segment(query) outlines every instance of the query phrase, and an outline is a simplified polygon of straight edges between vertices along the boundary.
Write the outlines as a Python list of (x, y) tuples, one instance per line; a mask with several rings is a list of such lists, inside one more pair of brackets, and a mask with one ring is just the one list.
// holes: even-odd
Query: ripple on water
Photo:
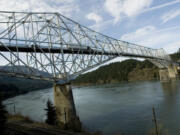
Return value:
[[(143, 82), (139, 82), (125, 83), (106, 85), (93, 86), (83, 87), (73, 87), (73, 92), (77, 113), (79, 116), (85, 127), (91, 131), (101, 131), (106, 134), (112, 134), (122, 132), (127, 135), (131, 134), (135, 135), (146, 134), (149, 129), (153, 127), (152, 118), (152, 107), (155, 106), (158, 118), (164, 127), (168, 128), (171, 134), (180, 134), (180, 128), (178, 127), (180, 124), (180, 116), (179, 118), (180, 110), (179, 106), (180, 102), (180, 87), (178, 82), (171, 84), (162, 84), (157, 81), (145, 81)], [(31, 92), (27, 94), (8, 99), (3, 103), (15, 103), (18, 111), (24, 115), (28, 116), (34, 120), (43, 121), (46, 119), (46, 113), (44, 109), (46, 107), (46, 103), (48, 99), (53, 100), (53, 92), (52, 88), (43, 90)], [(9, 112), (12, 112), (12, 107), (8, 107)]]

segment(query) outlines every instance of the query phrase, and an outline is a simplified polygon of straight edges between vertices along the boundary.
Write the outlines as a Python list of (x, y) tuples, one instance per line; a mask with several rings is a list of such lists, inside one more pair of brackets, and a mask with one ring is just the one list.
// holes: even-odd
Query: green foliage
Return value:
[(7, 98), (15, 96), (21, 93), (22, 93), (15, 85), (11, 84), (0, 84), (0, 89), (2, 96), (3, 94), (2, 100), (3, 100)]
[(29, 91), (33, 91), (35, 90), (47, 88), (52, 86), (53, 85), (49, 82), (41, 80), (33, 80), (21, 78), (17, 78), (11, 77), (5, 75), (1, 75), (0, 73), (0, 90), (3, 96), (3, 100), (8, 98), (22, 94), (28, 93)]
[(140, 61), (132, 59), (128, 59), (130, 60), (121, 61), (123, 62), (118, 62), (103, 66), (96, 70), (79, 76), (74, 82), (75, 84), (84, 83), (94, 83), (92, 84), (101, 83), (109, 83), (113, 80), (115, 80), (119, 82), (126, 81), (128, 81), (128, 74), (134, 70), (134, 69), (139, 68), (137, 69), (150, 68), (156, 68), (153, 64), (146, 60), (144, 61)]
[[(153, 74), (154, 79), (157, 79), (158, 77), (157, 67), (148, 61), (147, 60), (143, 61), (133, 60), (135, 59), (131, 59), (120, 62), (118, 62), (103, 66), (96, 70), (79, 76), (73, 83), (76, 84), (98, 84), (116, 82), (129, 81), (128, 75), (133, 71), (139, 71), (143, 69), (153, 69), (151, 73)], [(180, 48), (179, 51), (176, 53), (171, 54), (170, 56), (173, 61), (177, 61), (180, 60)], [(136, 73), (135, 74), (135, 75), (140, 76), (140, 74)], [(145, 75), (144, 79), (146, 77)]]
[(46, 123), (50, 125), (56, 125), (57, 119), (56, 110), (54, 106), (53, 105), (49, 99), (47, 102), (47, 108), (45, 109), (47, 112), (46, 116), (47, 115)]
[(6, 115), (7, 113), (3, 104), (2, 103), (2, 99), (0, 94), (0, 131), (3, 133), (5, 129), (5, 126), (7, 119)]

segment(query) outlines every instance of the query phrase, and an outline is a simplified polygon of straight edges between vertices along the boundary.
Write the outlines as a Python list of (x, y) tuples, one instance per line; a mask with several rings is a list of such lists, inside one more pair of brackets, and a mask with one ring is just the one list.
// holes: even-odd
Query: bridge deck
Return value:
[[(78, 54), (95, 55), (105, 55), (118, 56), (133, 57), (144, 58), (157, 59), (156, 57), (150, 56), (146, 56), (138, 54), (131, 54), (126, 52), (126, 53), (109, 52), (105, 51), (98, 50), (89, 48), (86, 49), (82, 48), (55, 48), (39, 47), (35, 47), (37, 48), (31, 47), (21, 47), (17, 46), (19, 47), (13, 46), (6, 46), (6, 47), (1, 45), (0, 47), (0, 51), (3, 52), (10, 52), (8, 51), (16, 52), (20, 52), (25, 53), (29, 52), (44, 53), (56, 53), (73, 54)], [(159, 58), (160, 60), (164, 60), (163, 58)]]

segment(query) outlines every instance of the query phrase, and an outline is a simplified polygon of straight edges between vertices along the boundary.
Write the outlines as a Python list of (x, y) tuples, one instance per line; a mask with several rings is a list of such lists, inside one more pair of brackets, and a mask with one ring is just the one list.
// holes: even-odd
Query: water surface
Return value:
[[(180, 127), (179, 129), (180, 121), (180, 81), (169, 83), (163, 83), (163, 84), (158, 81), (146, 81), (142, 82), (138, 82), (115, 84), (111, 84), (95, 86), (81, 87), (74, 87), (73, 92), (77, 113), (79, 115), (82, 122), (85, 128), (90, 131), (100, 131), (107, 135), (112, 134), (123, 133), (126, 135), (143, 135), (147, 133), (150, 129), (154, 127), (154, 123), (152, 121), (152, 107), (155, 107), (158, 121), (171, 135), (176, 135), (180, 134)], [(20, 113), (24, 115), (29, 117), (34, 120), (44, 122), (46, 118), (46, 113), (44, 109), (46, 108), (46, 103), (48, 99), (53, 100), (53, 92), (52, 88), (50, 89), (46, 89), (29, 93), (25, 95), (21, 95), (7, 100), (3, 103), (7, 104), (10, 103), (15, 103), (16, 109), (16, 113)], [(7, 108), (9, 112), (13, 113), (13, 106), (9, 105)]]

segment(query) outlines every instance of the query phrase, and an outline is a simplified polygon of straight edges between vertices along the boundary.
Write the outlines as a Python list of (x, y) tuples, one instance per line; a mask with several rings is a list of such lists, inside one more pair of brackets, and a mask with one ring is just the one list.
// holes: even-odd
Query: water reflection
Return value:
[(172, 98), (177, 95), (178, 95), (179, 90), (178, 92), (179, 83), (178, 82), (180, 81), (172, 81), (170, 82), (163, 82), (161, 83), (163, 92), (165, 96), (171, 97)]
[(164, 124), (165, 129), (169, 130), (170, 134), (179, 134), (180, 132), (180, 130), (178, 126), (180, 123), (179, 124), (180, 118), (180, 96), (179, 89), (180, 91), (179, 79), (178, 81), (174, 81), (170, 82), (161, 83), (163, 93), (164, 97), (164, 99), (163, 101), (158, 108), (158, 113), (159, 111), (158, 117), (159, 115), (160, 122)]

